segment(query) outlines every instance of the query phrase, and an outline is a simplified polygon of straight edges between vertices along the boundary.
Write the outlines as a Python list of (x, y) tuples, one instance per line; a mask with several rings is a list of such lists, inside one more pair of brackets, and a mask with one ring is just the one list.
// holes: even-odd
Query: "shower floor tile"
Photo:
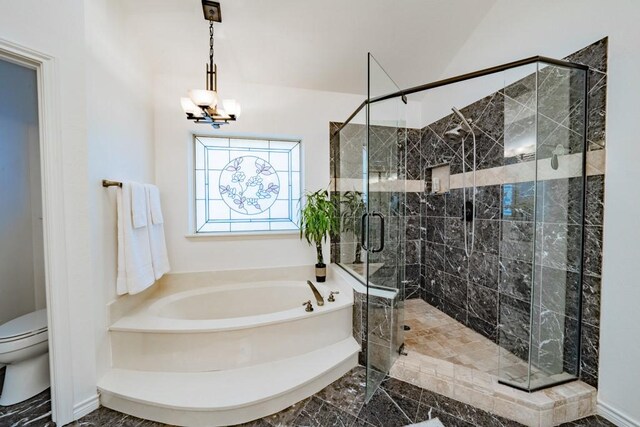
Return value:
[[(551, 426), (594, 414), (596, 390), (584, 383), (575, 381), (532, 393), (528, 393), (498, 383), (498, 378), (524, 385), (530, 370), (528, 364), (513, 354), (501, 348), (494, 342), (467, 327), (420, 299), (412, 299), (405, 302), (405, 324), (412, 328), (404, 334), (405, 349), (408, 355), (399, 357), (389, 375), (507, 418), (532, 426)], [(539, 370), (531, 369), (531, 386), (543, 381), (572, 379), (569, 375), (563, 374), (551, 376)]]

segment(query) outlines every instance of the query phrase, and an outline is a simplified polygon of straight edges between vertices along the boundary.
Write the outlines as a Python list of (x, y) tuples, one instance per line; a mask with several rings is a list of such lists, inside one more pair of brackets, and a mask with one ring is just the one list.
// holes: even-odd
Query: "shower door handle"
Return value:
[(372, 253), (376, 253), (380, 252), (384, 249), (385, 241), (385, 218), (383, 214), (379, 212), (373, 212), (370, 216), (375, 216), (380, 218), (380, 245), (378, 248), (374, 249), (371, 250)]
[(365, 251), (369, 251), (365, 243), (365, 221), (369, 214), (367, 213), (366, 213), (362, 215), (361, 220), (361, 246)]

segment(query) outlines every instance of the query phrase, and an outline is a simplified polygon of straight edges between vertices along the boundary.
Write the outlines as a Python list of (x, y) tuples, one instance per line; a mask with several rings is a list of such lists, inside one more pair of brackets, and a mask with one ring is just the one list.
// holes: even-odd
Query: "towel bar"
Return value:
[(117, 186), (118, 187), (122, 187), (122, 182), (114, 181), (103, 179), (102, 182), (102, 186), (106, 188), (107, 187)]

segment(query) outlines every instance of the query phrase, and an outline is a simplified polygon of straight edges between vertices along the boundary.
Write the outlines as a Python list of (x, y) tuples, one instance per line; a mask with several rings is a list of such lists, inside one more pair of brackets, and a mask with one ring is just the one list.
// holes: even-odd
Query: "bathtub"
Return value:
[[(199, 285), (193, 289), (181, 290), (173, 288), (150, 299), (110, 326), (113, 366), (117, 368), (152, 371), (197, 372), (240, 368), (296, 356), (342, 341), (352, 335), (352, 316), (353, 294), (350, 287), (337, 278), (315, 286), (325, 299), (325, 305), (319, 307), (305, 279), (295, 280), (273, 280), (220, 283)], [(340, 291), (335, 302), (327, 302), (329, 291)], [(315, 311), (306, 313), (303, 303), (310, 299)]]

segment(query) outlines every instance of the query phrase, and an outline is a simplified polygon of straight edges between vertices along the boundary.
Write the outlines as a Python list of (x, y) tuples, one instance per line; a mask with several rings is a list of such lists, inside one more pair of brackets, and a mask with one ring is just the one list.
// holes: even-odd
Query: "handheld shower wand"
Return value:
[(464, 138), (462, 138), (462, 158), (463, 180), (463, 212), (464, 232), (465, 254), (469, 257), (473, 253), (475, 238), (475, 225), (476, 193), (476, 138), (475, 133), (469, 122), (461, 112), (457, 108), (453, 107), (452, 108), (453, 113), (460, 118), (461, 122), (459, 128), (472, 134), (473, 142), (473, 185), (470, 217), (471, 225), (471, 243), (469, 248), (467, 232), (467, 223), (469, 220), (469, 215), (466, 197), (466, 158)]

